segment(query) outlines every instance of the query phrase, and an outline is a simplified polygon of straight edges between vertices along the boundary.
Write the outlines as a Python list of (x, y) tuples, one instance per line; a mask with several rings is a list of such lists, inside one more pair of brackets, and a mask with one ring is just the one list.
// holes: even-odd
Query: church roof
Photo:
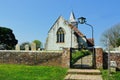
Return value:
[(90, 46), (94, 46), (94, 39), (90, 38), (89, 38), (88, 37), (87, 42), (89, 45)]
[(88, 40), (85, 36), (85, 35), (80, 32), (80, 30), (77, 30), (79, 29), (71, 24), (69, 24), (69, 27), (76, 32), (78, 36), (83, 37), (85, 37), (89, 46), (93, 46), (94, 44), (94, 39), (89, 38)]
[(79, 31), (77, 27), (76, 27), (71, 24), (69, 24), (69, 27), (73, 30), (81, 37), (85, 36)]

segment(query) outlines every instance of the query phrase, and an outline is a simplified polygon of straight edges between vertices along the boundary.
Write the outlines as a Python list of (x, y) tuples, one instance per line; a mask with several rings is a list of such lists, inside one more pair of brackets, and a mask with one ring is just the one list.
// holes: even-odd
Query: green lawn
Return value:
[(59, 67), (45, 66), (33, 66), (19, 65), (4, 64), (0, 64), (0, 80), (64, 80), (65, 75), (66, 75), (67, 70), (68, 69)]
[(108, 70), (102, 70), (101, 69), (102, 73), (103, 80), (120, 80), (120, 71), (118, 71), (115, 73), (110, 74), (110, 76), (108, 76)]

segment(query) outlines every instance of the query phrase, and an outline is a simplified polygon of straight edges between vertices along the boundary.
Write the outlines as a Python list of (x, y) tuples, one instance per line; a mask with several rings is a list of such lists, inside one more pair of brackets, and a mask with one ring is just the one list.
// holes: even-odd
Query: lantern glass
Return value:
[(80, 24), (84, 24), (86, 22), (86, 18), (82, 17), (78, 18), (78, 20)]

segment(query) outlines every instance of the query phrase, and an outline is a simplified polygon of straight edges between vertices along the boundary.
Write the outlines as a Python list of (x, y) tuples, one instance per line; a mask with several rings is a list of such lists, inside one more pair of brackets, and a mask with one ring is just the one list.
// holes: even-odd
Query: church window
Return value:
[(57, 43), (63, 43), (64, 41), (65, 34), (63, 29), (61, 28), (59, 28), (57, 32)]

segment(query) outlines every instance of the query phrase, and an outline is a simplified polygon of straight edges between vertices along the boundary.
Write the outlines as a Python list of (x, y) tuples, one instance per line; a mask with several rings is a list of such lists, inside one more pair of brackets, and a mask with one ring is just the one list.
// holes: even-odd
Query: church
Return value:
[(89, 48), (93, 46), (94, 46), (93, 39), (87, 39), (85, 35), (78, 30), (78, 23), (73, 12), (71, 12), (69, 20), (65, 20), (64, 17), (60, 16), (58, 18), (48, 32), (48, 34), (45, 45), (45, 50), (62, 50), (64, 48)]

